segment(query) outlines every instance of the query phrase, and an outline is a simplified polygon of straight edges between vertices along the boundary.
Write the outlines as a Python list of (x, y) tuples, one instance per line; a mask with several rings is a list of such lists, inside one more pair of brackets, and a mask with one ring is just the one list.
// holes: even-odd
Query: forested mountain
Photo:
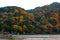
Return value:
[(49, 5), (45, 5), (41, 7), (37, 7), (33, 9), (29, 10), (25, 10), (30, 13), (34, 13), (44, 10), (49, 9), (53, 10), (57, 10), (57, 8), (60, 12), (60, 3), (56, 2), (53, 3)]
[(0, 10), (0, 33), (4, 33), (17, 34), (28, 34), (26, 35), (30, 34), (28, 35), (33, 34), (33, 35), (36, 34), (60, 34), (60, 3), (55, 2), (49, 5), (47, 5), (40, 7), (36, 7), (35, 9), (27, 10), (24, 9), (20, 7), (14, 6), (1, 7)]

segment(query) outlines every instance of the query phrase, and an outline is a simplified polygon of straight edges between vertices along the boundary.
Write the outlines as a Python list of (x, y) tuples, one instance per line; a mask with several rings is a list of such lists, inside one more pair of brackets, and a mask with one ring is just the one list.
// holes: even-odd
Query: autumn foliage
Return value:
[[(12, 34), (59, 34), (60, 32), (60, 15), (58, 10), (55, 11), (48, 8), (45, 8), (45, 9), (41, 11), (37, 11), (36, 13), (31, 13), (25, 12), (27, 11), (21, 8), (13, 7), (8, 8), (10, 7), (6, 7), (4, 10), (6, 11), (0, 12), (0, 32), (2, 33), (3, 32), (5, 34), (9, 33)], [(48, 9), (49, 9), (49, 10), (48, 11)]]

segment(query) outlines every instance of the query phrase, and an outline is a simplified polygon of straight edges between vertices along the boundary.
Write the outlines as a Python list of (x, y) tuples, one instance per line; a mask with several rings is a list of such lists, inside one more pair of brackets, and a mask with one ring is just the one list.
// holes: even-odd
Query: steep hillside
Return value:
[(36, 7), (35, 9), (27, 10), (24, 9), (20, 7), (12, 6), (4, 7), (0, 8), (0, 33), (4, 33), (4, 34), (8, 33), (13, 34), (18, 34), (22, 35), (20, 34), (28, 35), (41, 34), (60, 34), (60, 3), (54, 2), (56, 3), (49, 4), (51, 5), (46, 5), (42, 7)]

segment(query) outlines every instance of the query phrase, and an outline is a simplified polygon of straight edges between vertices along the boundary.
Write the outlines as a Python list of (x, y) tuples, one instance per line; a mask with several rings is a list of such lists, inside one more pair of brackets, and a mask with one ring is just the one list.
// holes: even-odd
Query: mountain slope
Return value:
[(15, 6), (11, 6), (5, 7), (0, 8), (0, 33), (6, 34), (10, 33), (8, 34), (18, 34), (22, 35), (20, 34), (25, 35), (32, 35), (37, 34), (35, 35), (40, 34), (38, 35), (43, 34), (60, 34), (60, 3), (54, 2), (56, 3), (49, 4), (51, 5), (46, 5), (42, 7), (36, 7), (35, 9), (27, 10), (24, 9), (20, 7)]
[(43, 10), (46, 9), (56, 10), (56, 9), (60, 10), (60, 3), (56, 2), (53, 3), (49, 5), (47, 5), (40, 7), (36, 7), (35, 9), (27, 10), (26, 11), (30, 13), (35, 13)]

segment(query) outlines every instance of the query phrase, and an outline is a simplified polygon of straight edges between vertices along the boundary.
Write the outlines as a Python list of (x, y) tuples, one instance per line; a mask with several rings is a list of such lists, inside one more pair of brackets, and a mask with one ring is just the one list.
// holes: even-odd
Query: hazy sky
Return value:
[(54, 2), (60, 2), (60, 0), (0, 0), (0, 7), (11, 6), (18, 6), (23, 8), (27, 10), (28, 9), (32, 9), (38, 6), (42, 6), (53, 3)]

